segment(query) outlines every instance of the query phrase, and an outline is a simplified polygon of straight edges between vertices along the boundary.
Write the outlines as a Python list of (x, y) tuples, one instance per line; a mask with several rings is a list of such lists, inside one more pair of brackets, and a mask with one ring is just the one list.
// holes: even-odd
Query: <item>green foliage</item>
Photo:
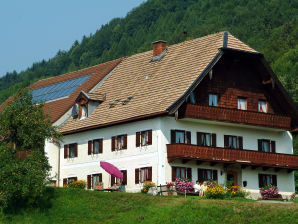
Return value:
[(49, 164), (47, 159), (41, 151), (32, 151), (29, 156), (22, 160), (16, 158), (15, 154), (12, 154), (10, 149), (4, 146), (0, 146), (0, 166), (0, 206), (6, 211), (13, 212), (17, 210), (22, 207), (38, 206), (42, 202), (48, 200), (46, 192), (46, 186), (45, 184), (48, 177), (48, 172), (50, 168)]
[[(128, 13), (126, 17), (121, 19), (115, 18), (88, 37), (83, 37), (81, 41), (76, 41), (68, 51), (59, 51), (55, 57), (49, 60), (35, 63), (25, 71), (18, 73), (14, 71), (7, 74), (0, 79), (0, 103), (19, 90), (40, 79), (54, 76), (90, 66), (124, 56), (130, 55), (152, 49), (152, 42), (159, 39), (167, 40), (168, 44), (172, 44), (217, 32), (227, 30), (254, 48), (263, 53), (284, 85), (297, 105), (297, 71), (297, 57), (298, 25), (297, 1), (293, 0), (278, 1), (274, 0), (263, 1), (257, 0), (228, 0), (224, 1), (212, 0), (181, 0), (148, 0)], [(187, 31), (187, 35), (182, 34), (185, 28)]]
[(86, 181), (82, 180), (77, 180), (79, 181), (74, 181), (67, 185), (67, 187), (72, 188), (85, 189), (87, 184), (86, 185)]
[(276, 223), (280, 224), (285, 223), (297, 223), (298, 215), (298, 203), (280, 205), (260, 203), (254, 201), (226, 200), (205, 200), (198, 197), (187, 197), (185, 200), (184, 196), (178, 197), (174, 196), (170, 197), (151, 196), (146, 194), (134, 194), (117, 192), (113, 193), (109, 193), (94, 191), (83, 191), (79, 189), (75, 189), (65, 188), (61, 189), (57, 188), (54, 192), (54, 197), (52, 200), (52, 206), (44, 212), (37, 210), (26, 210), (19, 214), (9, 215), (4, 216), (0, 214), (0, 223), (20, 223), (24, 224), (31, 223), (69, 223), (73, 224), (78, 223), (123, 223), (166, 223), (172, 224), (181, 223), (212, 223), (242, 223), (253, 224)]
[(46, 139), (54, 138), (61, 139), (61, 135), (56, 132), (56, 127), (52, 126), (49, 117), (44, 114), (43, 109), (43, 104), (36, 105), (32, 103), (32, 96), (29, 91), (23, 90), (17, 93), (13, 102), (5, 108), (3, 112), (0, 115), (0, 136), (2, 136), (0, 143), (1, 144), (13, 145), (13, 149), (18, 150), (32, 150), (37, 149), (39, 150), (44, 148), (44, 144)]

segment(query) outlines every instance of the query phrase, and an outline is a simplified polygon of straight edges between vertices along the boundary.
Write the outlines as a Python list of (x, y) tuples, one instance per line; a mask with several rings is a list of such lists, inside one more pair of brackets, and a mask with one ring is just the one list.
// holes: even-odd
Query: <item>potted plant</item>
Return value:
[(168, 195), (173, 195), (173, 188), (175, 185), (175, 183), (171, 182), (166, 182), (166, 186), (168, 191)]

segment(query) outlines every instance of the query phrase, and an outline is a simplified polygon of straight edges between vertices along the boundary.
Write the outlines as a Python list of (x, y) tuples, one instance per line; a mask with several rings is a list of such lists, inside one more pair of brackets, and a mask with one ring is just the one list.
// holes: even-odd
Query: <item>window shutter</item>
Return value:
[(127, 170), (123, 170), (121, 171), (123, 174), (123, 184), (126, 185), (127, 185)]
[(260, 139), (258, 139), (258, 151), (262, 151), (262, 140)]
[(99, 173), (99, 182), (102, 182), (102, 173)]
[(176, 134), (175, 130), (171, 130), (171, 144), (175, 144), (176, 143), (176, 139), (174, 138), (176, 138)]
[(152, 130), (148, 130), (148, 145), (152, 145)]
[(75, 157), (78, 157), (78, 144), (76, 143), (74, 144), (75, 152)]
[(216, 135), (214, 132), (212, 135), (212, 145), (211, 143), (212, 147), (216, 147)]
[(139, 184), (139, 169), (135, 169), (135, 184)]
[(271, 141), (271, 152), (274, 153), (276, 152), (276, 145), (275, 141)]
[(203, 171), (205, 170), (198, 168), (198, 179), (201, 184), (204, 180), (203, 177)]
[(204, 133), (198, 132), (197, 133), (197, 144), (198, 146), (202, 146), (202, 134)]
[(139, 147), (140, 145), (140, 132), (136, 132), (136, 147)]
[(191, 168), (187, 168), (187, 179), (193, 180), (192, 179), (192, 169)]
[(77, 181), (77, 177), (74, 177), (74, 181)]
[(176, 167), (172, 167), (172, 181), (175, 182), (176, 180)]
[(213, 180), (216, 181), (217, 181), (218, 177), (217, 172), (217, 170), (213, 170)]
[(111, 140), (111, 151), (115, 151), (115, 136), (113, 136)]
[(112, 174), (111, 177), (111, 188), (115, 183), (115, 178)]
[(152, 167), (148, 167), (148, 176), (147, 180), (150, 181), (152, 181)]
[(127, 149), (127, 135), (128, 134), (124, 135), (124, 138), (123, 149)]
[(224, 147), (227, 148), (228, 148), (228, 137), (229, 139), (228, 135), (224, 135)]
[(239, 149), (243, 149), (243, 138), (244, 137), (240, 136), (238, 138), (238, 145)]
[(64, 145), (64, 159), (68, 158), (68, 145)]
[(88, 155), (91, 155), (92, 153), (92, 141), (88, 141)]
[(277, 186), (277, 175), (272, 175), (272, 184), (275, 186)]
[(87, 175), (87, 189), (91, 189), (91, 175)]
[(258, 174), (259, 182), (259, 188), (262, 188), (263, 186), (263, 174)]
[(63, 187), (67, 186), (67, 178), (64, 178), (63, 181)]
[(99, 153), (103, 153), (103, 139), (99, 139)]
[(186, 144), (191, 144), (191, 132), (190, 131), (186, 131)]

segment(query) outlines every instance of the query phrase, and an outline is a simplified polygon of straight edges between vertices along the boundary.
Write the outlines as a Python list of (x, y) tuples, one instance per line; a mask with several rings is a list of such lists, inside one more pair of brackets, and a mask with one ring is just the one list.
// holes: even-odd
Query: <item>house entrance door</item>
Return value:
[(238, 185), (237, 175), (238, 177), (238, 175), (236, 171), (227, 171), (227, 182), (233, 186)]

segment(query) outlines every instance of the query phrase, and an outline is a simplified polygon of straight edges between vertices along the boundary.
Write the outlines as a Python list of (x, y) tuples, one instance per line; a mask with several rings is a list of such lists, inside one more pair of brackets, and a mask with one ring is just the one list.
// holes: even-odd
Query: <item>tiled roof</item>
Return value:
[[(96, 92), (106, 94), (106, 100), (87, 118), (83, 120), (78, 120), (70, 119), (65, 125), (61, 127), (60, 131), (65, 134), (84, 130), (92, 128), (97, 128), (121, 122), (158, 114), (167, 113), (167, 108), (171, 106), (178, 98), (182, 96), (217, 54), (223, 46), (224, 40), (224, 32), (221, 32), (167, 47), (166, 55), (160, 61), (152, 62), (151, 60), (153, 55), (152, 51), (145, 52), (131, 56), (123, 60), (115, 69), (109, 78), (107, 78), (103, 84)], [(259, 53), (230, 34), (226, 32), (227, 40), (226, 47), (254, 53)], [(120, 103), (132, 96), (134, 97), (124, 105)], [(121, 100), (112, 107), (109, 105), (119, 99)]]
[[(81, 91), (89, 92), (93, 87), (97, 84), (124, 59), (118, 59), (104, 63), (80, 70), (57, 76), (41, 80), (29, 86), (29, 89), (36, 89), (47, 86), (64, 81), (76, 78), (90, 74), (94, 74), (66, 98), (56, 100), (45, 103), (44, 110), (46, 113), (50, 115), (51, 121), (53, 123), (56, 121), (72, 107), (76, 98)], [(10, 102), (13, 100), (13, 97), (9, 97), (0, 107), (0, 111)]]

